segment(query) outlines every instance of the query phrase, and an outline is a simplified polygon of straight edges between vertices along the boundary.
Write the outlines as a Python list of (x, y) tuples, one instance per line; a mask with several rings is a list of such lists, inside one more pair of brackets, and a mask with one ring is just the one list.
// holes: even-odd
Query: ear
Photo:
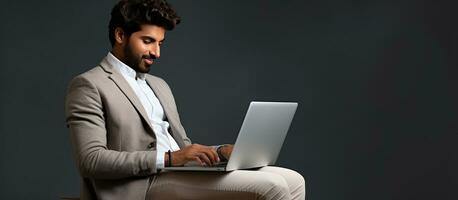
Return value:
[(123, 29), (119, 27), (117, 27), (114, 32), (115, 38), (116, 43), (121, 44), (125, 43), (124, 42), (125, 36)]

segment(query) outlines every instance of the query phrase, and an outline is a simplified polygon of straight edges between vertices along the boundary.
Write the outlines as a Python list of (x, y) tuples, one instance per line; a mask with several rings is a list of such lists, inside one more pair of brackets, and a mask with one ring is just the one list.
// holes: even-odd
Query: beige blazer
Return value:
[[(158, 171), (156, 167), (156, 138), (147, 115), (139, 99), (119, 72), (104, 59), (98, 66), (74, 78), (69, 85), (65, 101), (65, 111), (67, 126), (69, 127), (73, 151), (81, 177), (81, 199), (134, 200), (144, 200), (151, 180)], [(169, 131), (181, 148), (191, 144), (180, 121), (174, 98), (170, 89), (164, 80), (148, 74), (145, 79), (160, 101), (170, 126)]]

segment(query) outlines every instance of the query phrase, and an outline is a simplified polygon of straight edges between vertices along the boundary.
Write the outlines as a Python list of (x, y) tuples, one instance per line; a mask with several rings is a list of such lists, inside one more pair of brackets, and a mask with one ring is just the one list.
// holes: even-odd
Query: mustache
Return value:
[(156, 60), (157, 58), (155, 55), (151, 54), (147, 55), (143, 55), (142, 58), (147, 59), (151, 59)]

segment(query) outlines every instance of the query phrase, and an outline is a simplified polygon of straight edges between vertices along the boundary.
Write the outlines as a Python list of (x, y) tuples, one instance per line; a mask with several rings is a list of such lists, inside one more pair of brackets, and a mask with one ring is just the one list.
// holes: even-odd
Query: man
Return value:
[(195, 161), (203, 165), (212, 165), (223, 159), (228, 159), (232, 151), (232, 145), (224, 145), (216, 147), (192, 144), (181, 123), (172, 93), (168, 85), (160, 78), (147, 74), (151, 67), (160, 56), (160, 48), (167, 30), (171, 30), (181, 21), (174, 10), (165, 0), (122, 0), (113, 8), (109, 25), (109, 37), (113, 48), (99, 65), (75, 78), (70, 82), (65, 103), (66, 119), (70, 132), (73, 149), (81, 177), (81, 199), (123, 200), (158, 199), (305, 199), (305, 186), (303, 177), (294, 171), (277, 167), (266, 167), (253, 171), (239, 170), (228, 173), (209, 173), (173, 172), (162, 170), (167, 166), (180, 166), (190, 161)]

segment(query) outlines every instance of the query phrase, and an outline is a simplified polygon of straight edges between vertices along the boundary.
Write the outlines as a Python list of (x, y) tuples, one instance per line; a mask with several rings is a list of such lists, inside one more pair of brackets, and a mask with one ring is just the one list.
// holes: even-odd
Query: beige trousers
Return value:
[(224, 200), (235, 199), (246, 200), (250, 199), (275, 200), (305, 200), (305, 182), (303, 177), (295, 171), (284, 168), (267, 166), (256, 170), (238, 170), (230, 172), (179, 172), (163, 171), (154, 177), (147, 195), (147, 200), (160, 200), (164, 199), (177, 200), (200, 200), (211, 199)]

